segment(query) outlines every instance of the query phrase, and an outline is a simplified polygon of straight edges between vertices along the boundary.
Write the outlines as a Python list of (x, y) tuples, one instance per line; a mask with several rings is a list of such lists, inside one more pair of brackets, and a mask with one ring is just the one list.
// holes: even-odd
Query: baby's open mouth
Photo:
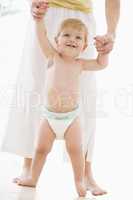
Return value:
[(68, 44), (65, 45), (69, 47), (76, 48), (77, 46), (76, 45)]

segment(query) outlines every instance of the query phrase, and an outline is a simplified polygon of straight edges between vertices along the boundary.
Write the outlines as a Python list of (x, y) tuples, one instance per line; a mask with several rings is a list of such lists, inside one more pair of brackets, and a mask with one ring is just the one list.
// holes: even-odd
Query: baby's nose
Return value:
[(70, 41), (73, 42), (75, 42), (75, 37), (70, 37)]

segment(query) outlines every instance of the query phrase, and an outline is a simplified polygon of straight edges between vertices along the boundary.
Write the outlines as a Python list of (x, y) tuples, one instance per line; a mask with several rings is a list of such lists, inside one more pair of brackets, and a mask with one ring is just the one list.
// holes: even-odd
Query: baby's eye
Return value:
[(70, 35), (66, 33), (67, 34), (62, 35), (65, 37), (69, 37)]
[(76, 36), (76, 39), (81, 40), (83, 38), (80, 36)]

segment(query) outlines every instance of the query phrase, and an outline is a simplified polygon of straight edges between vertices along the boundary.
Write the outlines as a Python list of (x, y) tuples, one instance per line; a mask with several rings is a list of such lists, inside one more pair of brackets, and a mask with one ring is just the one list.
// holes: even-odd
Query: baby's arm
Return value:
[(105, 68), (108, 64), (108, 54), (98, 54), (97, 58), (96, 59), (92, 59), (88, 60), (89, 59), (83, 59), (81, 60), (82, 70), (88, 70), (92, 71), (95, 70), (93, 71), (97, 70), (101, 70)]
[(45, 23), (42, 17), (41, 19), (37, 19), (35, 20), (36, 24), (36, 31), (39, 43), (43, 53), (44, 54), (46, 58), (51, 59), (53, 58), (56, 52), (56, 51), (50, 42), (47, 36), (47, 31), (45, 25)]

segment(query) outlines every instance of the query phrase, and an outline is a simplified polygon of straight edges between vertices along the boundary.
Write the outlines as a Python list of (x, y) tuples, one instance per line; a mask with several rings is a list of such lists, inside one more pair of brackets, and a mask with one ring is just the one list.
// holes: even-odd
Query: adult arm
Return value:
[(105, 2), (105, 6), (106, 10), (105, 11), (106, 15), (107, 29), (107, 34), (109, 34), (113, 36), (114, 37), (115, 37), (117, 25), (119, 20), (120, 12), (120, 0), (106, 0)]
[(105, 0), (105, 12), (106, 16), (107, 30), (105, 35), (101, 36), (96, 36), (95, 39), (96, 43), (95, 44), (98, 52), (101, 53), (108, 53), (113, 49), (117, 26), (119, 20), (120, 14), (120, 0)]

